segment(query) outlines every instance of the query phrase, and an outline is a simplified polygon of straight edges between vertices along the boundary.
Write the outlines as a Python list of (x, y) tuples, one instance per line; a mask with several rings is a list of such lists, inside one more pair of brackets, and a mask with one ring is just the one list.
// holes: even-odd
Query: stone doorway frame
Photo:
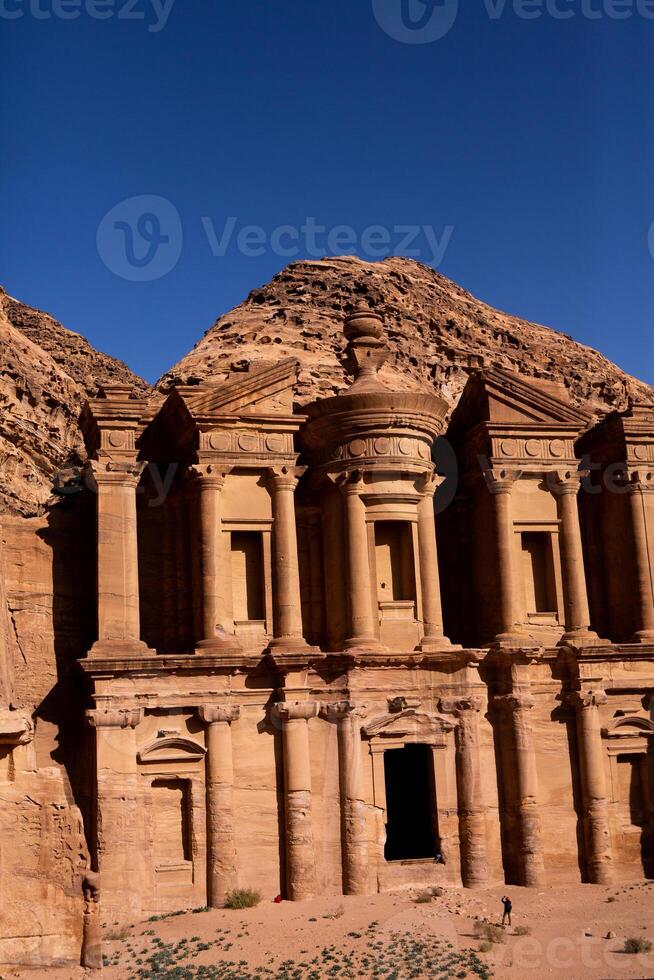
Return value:
[[(369, 721), (361, 730), (362, 738), (368, 742), (371, 770), (373, 798), (372, 803), (378, 818), (377, 848), (379, 866), (386, 867), (401, 865), (401, 861), (387, 861), (384, 855), (385, 829), (387, 818), (384, 754), (387, 750), (401, 749), (410, 744), (425, 744), (432, 749), (432, 773), (440, 849), (446, 863), (446, 880), (460, 883), (460, 853), (459, 844), (455, 738), (456, 720), (437, 713), (420, 710), (419, 705), (411, 705), (404, 697), (389, 702), (390, 711)], [(411, 862), (434, 866), (434, 859), (428, 858), (421, 862)]]

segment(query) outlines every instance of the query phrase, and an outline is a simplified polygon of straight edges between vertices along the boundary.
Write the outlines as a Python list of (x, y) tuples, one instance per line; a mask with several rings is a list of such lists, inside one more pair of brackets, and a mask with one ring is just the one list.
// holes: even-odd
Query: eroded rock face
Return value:
[(625, 374), (602, 355), (561, 333), (497, 311), (430, 268), (412, 260), (397, 257), (370, 264), (352, 256), (294, 263), (275, 276), (270, 283), (252, 291), (245, 303), (219, 318), (194, 349), (161, 379), (160, 386), (166, 389), (171, 383), (210, 379), (223, 370), (243, 368), (256, 360), (293, 356), (301, 362), (299, 401), (303, 403), (335, 394), (347, 385), (343, 362), (345, 347), (341, 318), (362, 298), (384, 315), (391, 355), (381, 374), (396, 389), (432, 389), (454, 406), (471, 372), (482, 366), (502, 367), (548, 381), (564, 382), (573, 401), (600, 412), (611, 408), (624, 409), (630, 396), (650, 397), (649, 386)]
[(15, 300), (0, 288), (0, 510), (28, 516), (39, 513), (51, 494), (52, 481), (57, 470), (69, 462), (78, 462), (85, 452), (78, 426), (78, 417), (86, 398), (96, 393), (102, 383), (128, 383), (139, 393), (147, 392), (148, 386), (121, 362), (98, 352), (81, 336), (66, 329), (54, 319)]

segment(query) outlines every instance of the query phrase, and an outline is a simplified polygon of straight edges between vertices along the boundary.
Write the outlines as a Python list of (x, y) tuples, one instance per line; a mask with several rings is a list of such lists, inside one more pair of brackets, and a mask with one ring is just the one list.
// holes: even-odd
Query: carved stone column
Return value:
[(143, 715), (141, 708), (90, 709), (85, 715), (96, 732), (96, 840), (98, 869), (102, 876), (103, 890), (103, 910), (108, 916), (133, 921), (141, 914), (141, 887), (145, 878), (144, 851), (140, 822), (143, 808), (139, 805), (135, 730)]
[(604, 756), (598, 707), (607, 702), (607, 695), (602, 689), (588, 689), (570, 694), (569, 703), (575, 709), (579, 760), (583, 801), (583, 824), (587, 875), (589, 883), (600, 884), (609, 884), (613, 881), (611, 841), (608, 814), (608, 806)]
[(270, 644), (271, 648), (283, 652), (301, 652), (309, 649), (303, 633), (295, 503), (295, 490), (299, 479), (305, 471), (305, 467), (280, 466), (270, 468), (268, 481), (272, 497), (274, 522), (273, 527), (274, 637)]
[(438, 477), (430, 471), (423, 479), (422, 492), (418, 507), (418, 544), (424, 630), (424, 634), (420, 644), (420, 650), (427, 652), (456, 649), (444, 633), (439, 571), (434, 506), (434, 497), (438, 484)]
[(98, 638), (91, 650), (91, 655), (106, 656), (122, 656), (149, 652), (146, 644), (140, 640), (140, 632), (136, 490), (145, 464), (138, 463), (91, 460), (88, 465), (89, 483), (96, 494), (97, 524), (97, 604)]
[(441, 711), (454, 714), (459, 721), (455, 731), (457, 788), (462, 881), (465, 888), (486, 887), (489, 876), (486, 842), (485, 809), (482, 798), (479, 750), (479, 730), (478, 717), (482, 702), (480, 698), (472, 695), (459, 698), (442, 699)]
[(349, 649), (378, 650), (383, 649), (378, 638), (373, 613), (370, 563), (369, 559), (366, 508), (362, 495), (364, 488), (363, 476), (358, 472), (353, 472), (341, 486), (345, 498), (345, 511), (346, 549), (348, 568), (350, 623), (350, 635), (344, 645)]
[(315, 856), (312, 822), (311, 768), (310, 761), (308, 720), (318, 715), (319, 703), (310, 701), (298, 702), (280, 702), (274, 706), (275, 713), (282, 725), (284, 773), (285, 823), (286, 847), (286, 896), (292, 901), (307, 899), (315, 895), (316, 885)]
[(339, 774), (341, 805), (341, 835), (343, 870), (343, 892), (347, 895), (364, 895), (370, 892), (368, 879), (369, 864), (367, 824), (361, 765), (361, 747), (360, 720), (365, 714), (365, 709), (356, 706), (347, 700), (323, 706), (320, 714), (327, 719), (336, 721), (338, 734)]
[(98, 873), (88, 871), (83, 875), (82, 886), (84, 901), (82, 944), (80, 961), (82, 966), (88, 969), (94, 969), (101, 970), (103, 966), (102, 953), (102, 934), (100, 910), (100, 877)]
[(587, 592), (582, 542), (577, 501), (581, 474), (567, 471), (556, 473), (552, 489), (557, 501), (560, 523), (560, 543), (565, 613), (565, 633), (560, 643), (570, 642), (574, 644), (596, 644), (601, 642), (597, 634), (590, 629), (590, 616)]
[(215, 909), (223, 907), (227, 894), (237, 885), (236, 853), (234, 827), (233, 785), (234, 779), (231, 723), (239, 719), (241, 707), (234, 705), (204, 705), (198, 708), (198, 716), (206, 725), (206, 742), (207, 746), (206, 763), (207, 855), (207, 904)]
[(516, 614), (517, 571), (515, 567), (515, 537), (511, 496), (514, 483), (519, 475), (515, 472), (503, 470), (488, 470), (485, 474), (487, 487), (492, 495), (495, 520), (495, 531), (499, 601), (501, 628), (495, 641), (505, 646), (522, 645), (533, 641), (527, 632), (516, 625)]
[(201, 596), (201, 622), (202, 636), (197, 638), (196, 647), (202, 653), (219, 653), (240, 650), (240, 645), (236, 637), (227, 633), (224, 628), (225, 611), (224, 564), (221, 506), (221, 491), (230, 468), (207, 463), (192, 466), (190, 473), (194, 480), (197, 493), (196, 504), (199, 510), (199, 545)]
[(647, 519), (647, 497), (654, 492), (654, 481), (648, 482), (644, 473), (635, 471), (631, 474), (628, 493), (629, 499), (635, 559), (635, 595), (638, 627), (634, 638), (635, 642), (648, 643), (654, 642), (654, 527), (650, 537)]
[(514, 693), (495, 698), (492, 704), (506, 715), (502, 736), (510, 739), (510, 751), (506, 755), (513, 759), (514, 769), (503, 772), (503, 781), (513, 783), (513, 792), (506, 794), (515, 810), (516, 823), (519, 831), (519, 840), (515, 842), (516, 848), (515, 858), (522, 885), (528, 888), (544, 884), (544, 866), (541, 835), (541, 825), (538, 809), (538, 785), (532, 729), (528, 714), (535, 704), (533, 697), (523, 693)]

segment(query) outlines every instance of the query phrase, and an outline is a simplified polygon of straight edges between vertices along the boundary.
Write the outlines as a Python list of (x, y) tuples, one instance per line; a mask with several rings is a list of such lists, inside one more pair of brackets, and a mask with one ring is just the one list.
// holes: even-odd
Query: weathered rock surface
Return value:
[(38, 513), (50, 495), (53, 478), (58, 469), (70, 461), (76, 462), (83, 453), (83, 444), (77, 422), (84, 401), (104, 383), (129, 383), (140, 393), (148, 392), (148, 386), (121, 362), (98, 352), (81, 336), (66, 329), (50, 316), (16, 301), (0, 289), (0, 513), (7, 511), (29, 516)]
[(244, 303), (219, 318), (194, 349), (162, 378), (159, 386), (210, 379), (223, 370), (243, 368), (255, 360), (297, 357), (301, 363), (299, 394), (300, 403), (335, 394), (348, 384), (343, 364), (345, 344), (342, 332), (343, 313), (364, 297), (384, 316), (392, 355), (382, 373), (397, 388), (430, 387), (454, 406), (471, 372), (483, 365), (501, 367), (547, 381), (564, 382), (574, 402), (599, 411), (626, 407), (629, 397), (651, 397), (652, 388), (626, 374), (600, 354), (561, 333), (497, 311), (427, 266), (398, 256), (373, 264), (351, 256), (293, 263), (273, 278), (270, 283), (252, 291)]

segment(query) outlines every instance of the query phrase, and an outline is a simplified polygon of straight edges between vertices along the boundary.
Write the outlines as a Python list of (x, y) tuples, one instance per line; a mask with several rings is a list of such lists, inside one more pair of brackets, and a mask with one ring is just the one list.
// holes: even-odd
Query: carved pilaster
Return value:
[(497, 710), (503, 718), (503, 723), (500, 727), (500, 738), (507, 741), (503, 755), (505, 760), (511, 760), (511, 769), (504, 765), (503, 778), (506, 789), (506, 797), (514, 811), (519, 834), (516, 857), (521, 879), (519, 883), (527, 887), (541, 885), (544, 881), (544, 868), (541, 833), (541, 825), (538, 809), (538, 786), (533, 735), (529, 714), (535, 705), (535, 699), (526, 692), (515, 692), (493, 698), (492, 709)]
[(344, 893), (350, 895), (369, 894), (369, 864), (366, 810), (363, 787), (361, 748), (361, 723), (366, 714), (366, 706), (354, 704), (348, 700), (324, 705), (320, 712), (322, 718), (336, 722), (338, 731), (339, 777), (341, 805), (341, 841), (343, 860), (343, 883)]
[(418, 649), (425, 652), (460, 649), (454, 646), (444, 633), (436, 534), (434, 499), (437, 488), (443, 480), (430, 469), (423, 476), (419, 487), (421, 495), (418, 507), (418, 544), (423, 616), (423, 636)]
[(628, 495), (630, 511), (635, 562), (635, 593), (637, 616), (637, 630), (634, 638), (636, 642), (649, 643), (654, 642), (654, 571), (652, 554), (654, 553), (654, 528), (651, 515), (653, 505), (647, 502), (654, 500), (654, 473), (648, 469), (632, 469), (629, 473)]
[(607, 703), (607, 695), (601, 686), (593, 686), (571, 693), (566, 701), (575, 711), (583, 806), (583, 825), (587, 875), (589, 882), (599, 884), (609, 884), (613, 880), (611, 839), (608, 817), (608, 806), (604, 751), (601, 733), (600, 707)]
[(532, 641), (528, 633), (516, 625), (517, 591), (517, 571), (515, 565), (515, 538), (512, 503), (512, 495), (513, 487), (520, 474), (518, 470), (494, 469), (487, 468), (483, 471), (486, 485), (492, 496), (495, 522), (495, 535), (501, 628), (495, 642), (503, 646), (522, 646)]
[(308, 651), (310, 648), (303, 636), (303, 631), (295, 505), (295, 491), (298, 482), (307, 467), (288, 466), (284, 465), (268, 468), (268, 483), (272, 497), (273, 511), (273, 558), (274, 638), (270, 645), (273, 651), (294, 653)]
[(560, 523), (560, 542), (565, 612), (565, 632), (561, 644), (570, 643), (577, 646), (597, 645), (602, 642), (596, 633), (590, 629), (590, 618), (577, 499), (581, 481), (588, 473), (572, 470), (561, 470), (550, 474), (548, 482), (551, 491), (556, 498)]
[(346, 535), (349, 589), (348, 593), (350, 612), (350, 634), (345, 645), (347, 649), (372, 650), (382, 650), (373, 618), (373, 613), (365, 502), (362, 495), (365, 489), (364, 477), (361, 471), (354, 470), (347, 473), (345, 478), (339, 485), (345, 497)]
[(201, 617), (201, 636), (196, 638), (196, 648), (200, 652), (229, 654), (241, 649), (237, 638), (225, 631), (226, 603), (225, 591), (226, 587), (224, 544), (222, 525), (221, 493), (227, 476), (232, 471), (230, 466), (203, 461), (189, 468), (189, 476), (196, 488), (199, 514)]
[(91, 460), (87, 465), (87, 483), (96, 492), (97, 526), (97, 614), (98, 638), (91, 651), (92, 656), (121, 656), (147, 653), (147, 648), (140, 638), (138, 557), (136, 500), (136, 490), (145, 464), (124, 460), (103, 459)]
[(315, 854), (312, 821), (312, 800), (308, 721), (318, 715), (319, 705), (316, 701), (280, 702), (273, 707), (274, 715), (282, 722), (286, 844), (286, 887), (288, 899), (295, 901), (312, 897), (316, 890)]
[(237, 858), (235, 840), (233, 792), (234, 773), (231, 725), (240, 718), (240, 706), (231, 704), (225, 705), (206, 704), (197, 709), (198, 718), (207, 725), (206, 734), (207, 752), (205, 757), (206, 773), (207, 839), (207, 897), (208, 905), (215, 908), (223, 907), (227, 895), (237, 884)]
[(132, 919), (141, 912), (141, 882), (145, 875), (144, 850), (142, 844), (142, 809), (137, 776), (136, 740), (135, 730), (143, 718), (143, 709), (132, 706), (89, 709), (85, 715), (96, 734), (96, 833), (97, 863), (103, 879), (103, 911), (122, 921)]
[(472, 694), (441, 699), (440, 710), (455, 716), (459, 722), (455, 731), (457, 787), (462, 880), (465, 887), (484, 887), (488, 882), (489, 875), (486, 846), (485, 808), (482, 802), (481, 773), (479, 750), (479, 726), (478, 717), (483, 703), (481, 698)]

